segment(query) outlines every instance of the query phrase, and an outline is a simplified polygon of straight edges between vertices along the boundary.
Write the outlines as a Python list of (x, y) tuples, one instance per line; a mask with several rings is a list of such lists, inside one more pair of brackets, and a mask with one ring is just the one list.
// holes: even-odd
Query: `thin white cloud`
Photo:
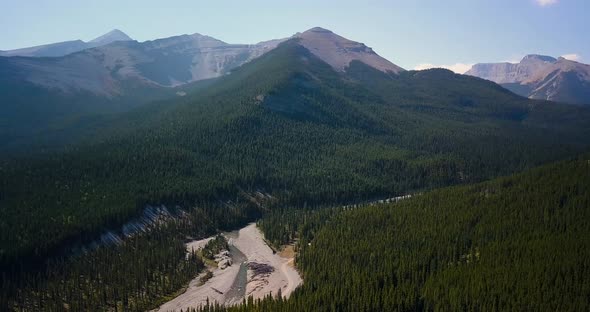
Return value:
[(543, 7), (552, 5), (558, 3), (558, 0), (535, 0), (535, 2), (539, 5)]
[(573, 53), (571, 54), (567, 54), (560, 56), (568, 60), (574, 61), (578, 62), (581, 61), (581, 56), (578, 54)]
[(469, 70), (475, 64), (470, 64), (458, 63), (450, 65), (436, 65), (428, 63), (423, 63), (416, 66), (415, 66), (414, 70), (422, 70), (434, 68), (442, 68), (447, 69), (459, 74), (463, 74)]

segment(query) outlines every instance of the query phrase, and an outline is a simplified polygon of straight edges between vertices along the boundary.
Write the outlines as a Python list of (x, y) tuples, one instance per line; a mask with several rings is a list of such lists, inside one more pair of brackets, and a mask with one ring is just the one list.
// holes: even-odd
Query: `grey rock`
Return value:
[(590, 104), (590, 65), (580, 63), (562, 58), (554, 58), (549, 56), (535, 55), (527, 55), (518, 63), (491, 63), (474, 65), (466, 74), (493, 81), (518, 94), (529, 98), (577, 104)]
[(385, 72), (390, 72), (396, 74), (404, 70), (403, 69), (380, 56), (371, 49), (362, 43), (349, 40), (336, 34), (329, 30), (320, 27), (316, 27), (294, 36), (300, 39), (300, 43), (312, 53), (333, 67), (336, 71), (345, 71), (351, 62), (355, 60), (360, 61), (372, 67)]
[[(11, 72), (3, 77), (13, 83), (24, 82), (65, 93), (88, 92), (96, 95), (112, 97), (124, 94), (126, 85), (162, 87), (173, 87), (201, 80), (218, 77), (227, 74), (233, 69), (271, 50), (283, 40), (273, 40), (250, 45), (242, 44), (229, 44), (211, 37), (197, 34), (173, 37), (140, 43), (135, 41), (115, 41), (106, 45), (88, 49), (60, 57), (51, 58), (18, 57), (0, 58), (0, 73)], [(102, 42), (124, 38), (122, 34), (115, 31), (95, 40)]]

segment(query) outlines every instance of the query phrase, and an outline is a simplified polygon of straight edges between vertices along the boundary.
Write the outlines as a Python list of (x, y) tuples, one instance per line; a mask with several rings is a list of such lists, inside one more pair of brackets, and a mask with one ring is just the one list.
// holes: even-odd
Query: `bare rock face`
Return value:
[(475, 64), (466, 74), (493, 81), (516, 93), (529, 98), (580, 104), (590, 104), (590, 65), (580, 63), (562, 58), (556, 59), (550, 56), (534, 55), (527, 55), (518, 63), (499, 63)]
[(296, 35), (293, 37), (299, 38), (301, 45), (308, 49), (312, 53), (333, 67), (336, 71), (345, 71), (351, 61), (355, 60), (360, 61), (372, 67), (385, 72), (398, 73), (404, 70), (403, 69), (375, 53), (372, 49), (361, 43), (349, 40), (338, 35), (326, 29), (316, 27)]
[(51, 58), (15, 57), (0, 58), (0, 80), (15, 84), (31, 84), (66, 94), (88, 93), (109, 98), (114, 98), (126, 94), (126, 89), (173, 87), (201, 80), (219, 77), (228, 74), (234, 69), (270, 51), (286, 40), (295, 39), (305, 48), (338, 71), (345, 72), (352, 61), (359, 61), (384, 72), (396, 74), (404, 70), (380, 56), (364, 44), (346, 39), (328, 30), (317, 27), (289, 38), (266, 41), (255, 44), (230, 44), (214, 38), (196, 33), (143, 42), (131, 41), (129, 37), (118, 30), (114, 30), (86, 44), (96, 46), (63, 56)]
[(276, 47), (282, 40), (273, 40), (250, 45), (244, 44), (229, 44), (211, 37), (199, 34), (193, 34), (174, 37), (142, 43), (136, 50), (147, 59), (137, 64), (132, 64), (145, 78), (164, 86), (174, 86), (200, 80), (218, 77), (228, 73), (233, 69), (260, 56)]
[(227, 250), (222, 250), (220, 253), (214, 256), (214, 261), (216, 262), (219, 269), (223, 270), (232, 265), (233, 263), (232, 261), (230, 252)]
[(518, 83), (531, 80), (537, 78), (538, 73), (548, 66), (556, 62), (556, 59), (548, 56), (534, 55), (528, 55), (523, 58), (521, 62), (516, 64), (507, 62), (501, 63), (486, 63), (474, 65), (466, 74), (493, 81), (500, 84), (505, 83)]
[[(158, 87), (172, 87), (205, 79), (214, 78), (227, 74), (233, 69), (275, 48), (283, 40), (273, 40), (251, 45), (241, 44), (229, 44), (211, 37), (197, 34), (173, 37), (140, 43), (135, 41), (115, 41), (109, 44), (54, 58), (14, 57), (0, 59), (0, 75), (4, 72), (11, 72), (4, 79), (24, 82), (65, 93), (88, 92), (101, 96), (111, 97), (123, 94), (127, 84)], [(104, 42), (110, 40), (121, 39), (124, 33), (112, 32), (104, 36), (97, 38), (97, 42)]]
[(223, 260), (219, 261), (218, 266), (219, 269), (223, 270), (232, 265), (232, 260), (227, 258), (225, 259), (221, 259)]

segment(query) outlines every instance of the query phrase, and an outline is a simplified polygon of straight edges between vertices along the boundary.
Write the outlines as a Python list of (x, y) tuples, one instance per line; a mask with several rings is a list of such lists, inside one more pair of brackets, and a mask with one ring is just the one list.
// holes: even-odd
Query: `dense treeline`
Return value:
[[(226, 308), (214, 305), (203, 307), (197, 311), (586, 311), (590, 309), (590, 282), (587, 277), (590, 273), (590, 193), (590, 155), (546, 166), (521, 174), (474, 185), (448, 188), (430, 192), (395, 204), (372, 205), (335, 214), (325, 220), (308, 244), (301, 244), (298, 265), (304, 277), (304, 283), (287, 301), (269, 297), (256, 303), (252, 300), (238, 307)], [(305, 224), (314, 213), (301, 212), (300, 224)], [(293, 218), (276, 216), (275, 221), (288, 225)], [(324, 210), (316, 215), (331, 215)]]
[[(317, 207), (310, 207), (294, 209), (293, 208), (275, 209), (271, 212), (264, 215), (256, 224), (264, 234), (265, 238), (275, 249), (279, 249), (283, 246), (289, 244), (294, 244), (297, 249), (302, 245), (307, 245), (326, 222), (340, 213), (349, 209), (354, 209), (351, 207), (326, 207), (321, 206)], [(362, 205), (354, 206), (361, 207)]]
[(0, 310), (31, 311), (143, 311), (157, 307), (158, 304), (170, 299), (204, 268), (203, 260), (193, 251), (187, 251), (185, 245), (187, 237), (201, 238), (221, 230), (230, 230), (242, 225), (259, 215), (259, 209), (248, 202), (241, 201), (228, 205), (199, 206), (189, 209), (176, 211), (175, 216), (151, 225), (146, 232), (127, 239), (117, 246), (102, 246), (84, 253), (53, 257), (35, 269), (23, 266), (16, 266), (2, 273), (2, 283), (0, 287)]
[(211, 260), (213, 260), (215, 256), (216, 255), (223, 250), (228, 250), (229, 248), (228, 242), (226, 238), (222, 235), (218, 234), (215, 238), (209, 241), (202, 249), (201, 253), (204, 258)]

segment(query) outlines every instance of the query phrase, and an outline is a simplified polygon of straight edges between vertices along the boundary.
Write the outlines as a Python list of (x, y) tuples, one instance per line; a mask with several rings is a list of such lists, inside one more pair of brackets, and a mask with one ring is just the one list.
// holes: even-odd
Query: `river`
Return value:
[[(251, 224), (239, 230), (223, 234), (228, 240), (233, 265), (224, 269), (210, 268), (214, 276), (204, 284), (200, 283), (200, 275), (191, 281), (186, 291), (182, 294), (161, 306), (157, 311), (174, 311), (185, 310), (190, 307), (196, 307), (203, 304), (216, 302), (226, 305), (231, 305), (241, 303), (245, 297), (263, 298), (266, 294), (276, 294), (280, 288), (283, 297), (288, 297), (296, 287), (302, 283), (302, 279), (296, 270), (289, 264), (293, 262), (293, 257), (282, 257), (275, 253), (265, 242), (262, 234), (255, 224)], [(195, 241), (187, 243), (187, 250), (202, 248), (211, 238)], [(260, 266), (266, 269), (261, 274), (249, 268), (249, 266)]]

